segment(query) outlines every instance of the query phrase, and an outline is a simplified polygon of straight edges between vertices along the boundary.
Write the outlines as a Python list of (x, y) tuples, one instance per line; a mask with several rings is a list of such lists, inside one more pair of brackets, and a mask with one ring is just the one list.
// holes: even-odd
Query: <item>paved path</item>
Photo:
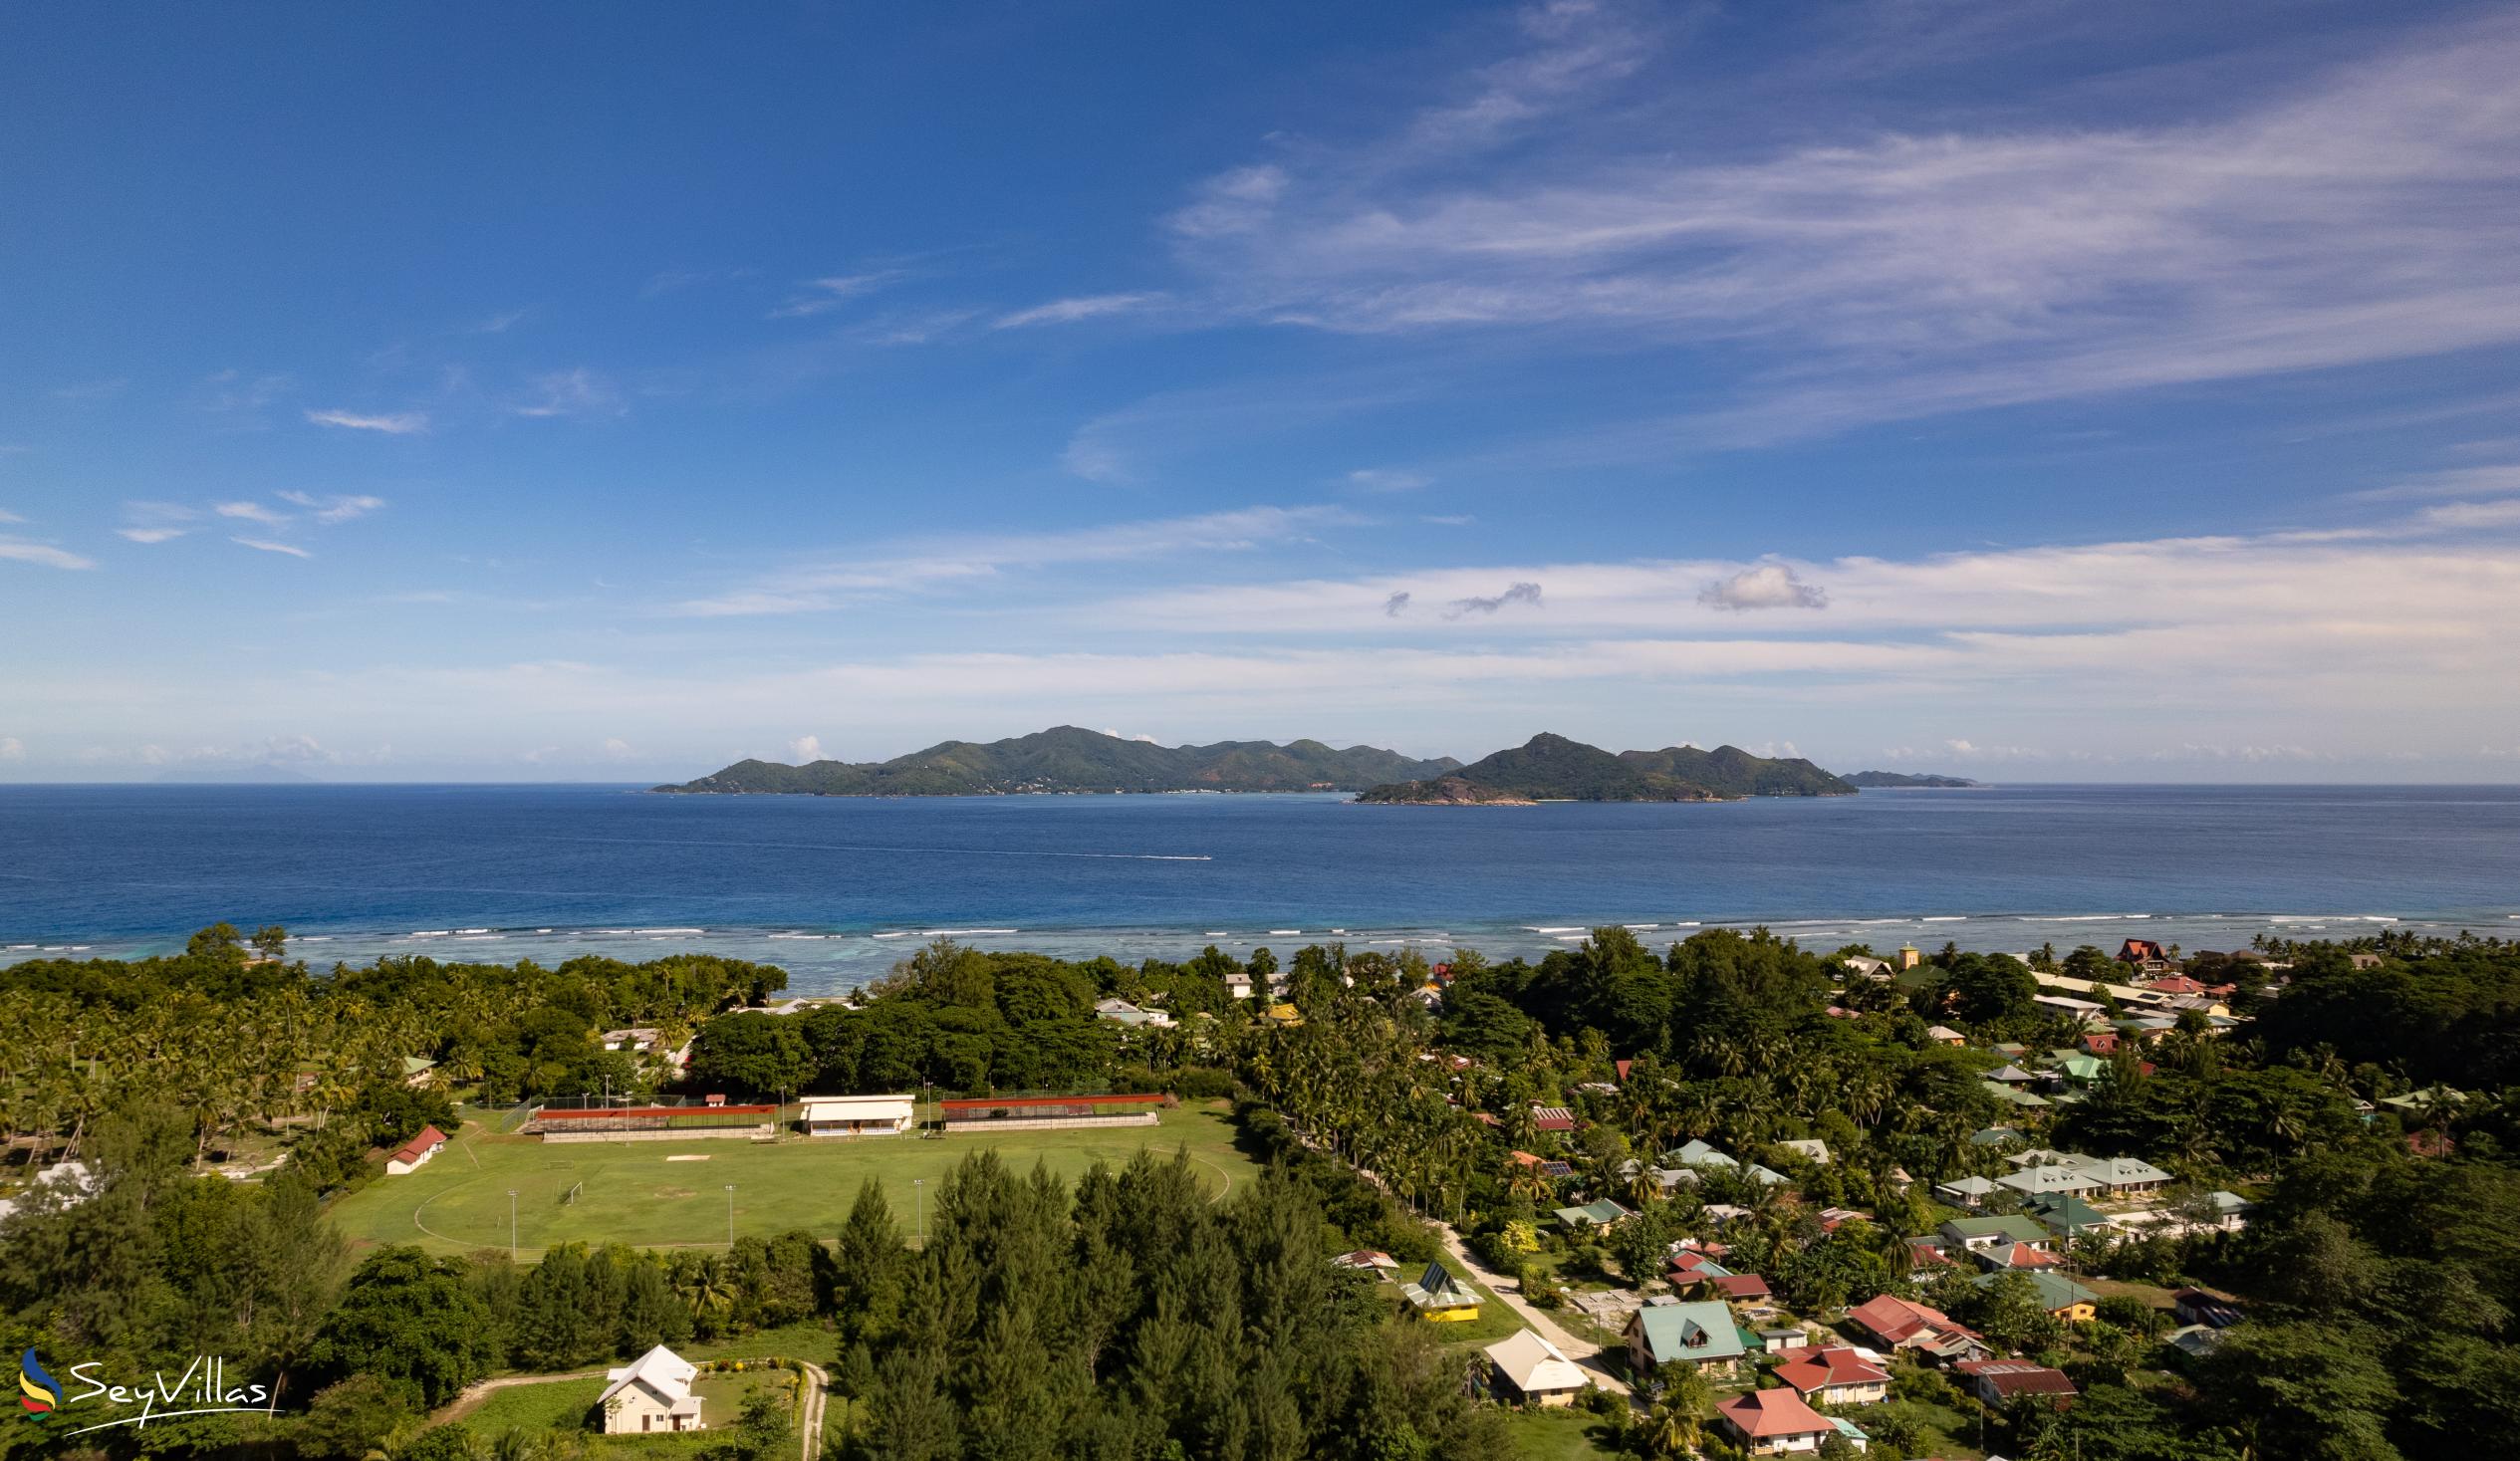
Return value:
[(1449, 1225), (1438, 1222), (1431, 1224), (1447, 1252), (1479, 1283), (1515, 1312), (1527, 1326), (1588, 1371), (1594, 1383), (1605, 1390), (1625, 1396), (1632, 1392), (1629, 1383), (1608, 1369), (1601, 1346), (1571, 1335), (1546, 1314), (1530, 1305), (1512, 1282), (1481, 1264)]
[[(432, 1426), (457, 1421), (478, 1409), (491, 1393), (508, 1387), (606, 1377), (607, 1368), (562, 1373), (506, 1376), (480, 1381), (462, 1391), (456, 1399), (429, 1418)], [(829, 1380), (827, 1372), (819, 1366), (805, 1362), (807, 1385), (801, 1422), (801, 1461), (815, 1461), (820, 1452)]]

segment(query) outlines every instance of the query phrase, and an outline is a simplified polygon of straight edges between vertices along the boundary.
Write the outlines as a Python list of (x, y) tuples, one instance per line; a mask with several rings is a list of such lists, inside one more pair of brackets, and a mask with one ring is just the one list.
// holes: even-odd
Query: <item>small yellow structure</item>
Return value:
[(1439, 1261), (1431, 1261), (1418, 1281), (1400, 1285), (1403, 1298), (1419, 1317), (1432, 1322), (1466, 1322), (1477, 1318), (1481, 1302), (1474, 1290), (1443, 1268)]

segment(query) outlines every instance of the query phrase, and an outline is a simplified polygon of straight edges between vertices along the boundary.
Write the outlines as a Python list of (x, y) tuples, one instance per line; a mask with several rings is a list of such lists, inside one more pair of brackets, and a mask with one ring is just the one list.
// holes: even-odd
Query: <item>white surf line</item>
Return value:
[(638, 839), (545, 836), (536, 840), (572, 843), (646, 846), (671, 846), (881, 852), (889, 853), (976, 855), (1127, 860), (1213, 861), (1211, 854), (1160, 854), (1030, 850), (739, 842), (677, 839)]

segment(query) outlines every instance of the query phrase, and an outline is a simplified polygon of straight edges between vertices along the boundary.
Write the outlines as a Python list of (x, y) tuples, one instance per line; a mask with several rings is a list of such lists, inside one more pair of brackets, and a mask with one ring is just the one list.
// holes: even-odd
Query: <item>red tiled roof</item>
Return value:
[(2019, 1394), (2077, 1395), (2078, 1391), (2072, 1381), (2061, 1371), (2027, 1360), (2010, 1358), (1963, 1361), (1953, 1368), (1974, 1380), (1982, 1380), (2000, 1396), (2008, 1399)]
[(1893, 1345), (1902, 1343), (1926, 1331), (1947, 1331), (1959, 1328), (1940, 1311), (1885, 1293), (1849, 1312), (1848, 1317), (1873, 1334)]
[(1575, 1116), (1569, 1108), (1561, 1106), (1533, 1105), (1534, 1129), (1546, 1132), (1572, 1131), (1576, 1124)]
[(1763, 1278), (1754, 1274), (1733, 1274), (1711, 1280), (1712, 1286), (1728, 1300), (1766, 1299), (1771, 1293)]
[(1717, 1405), (1718, 1413), (1744, 1434), (1755, 1438), (1834, 1432), (1834, 1424), (1811, 1408), (1794, 1390), (1785, 1387), (1749, 1392)]
[(1889, 1382), (1888, 1370), (1862, 1358), (1852, 1347), (1831, 1345), (1779, 1366), (1776, 1375), (1793, 1389), (1806, 1395), (1830, 1386)]
[(2057, 1256), (2023, 1243), (2015, 1243), (2002, 1256), (2002, 1266), (2015, 1269), (2033, 1269), (2060, 1267), (2061, 1261)]
[(406, 1161), (442, 1144), (447, 1140), (446, 1135), (432, 1124), (427, 1124), (407, 1142), (387, 1156), (387, 1161)]

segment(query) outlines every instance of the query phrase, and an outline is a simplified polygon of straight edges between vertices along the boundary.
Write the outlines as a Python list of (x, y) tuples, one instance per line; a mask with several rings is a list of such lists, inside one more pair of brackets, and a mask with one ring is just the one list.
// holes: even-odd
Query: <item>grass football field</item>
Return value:
[(730, 1195), (736, 1235), (766, 1235), (798, 1227), (833, 1239), (866, 1178), (879, 1180), (904, 1232), (916, 1235), (916, 1207), (931, 1201), (938, 1182), (964, 1156), (991, 1148), (1018, 1173), (1029, 1173), (1037, 1160), (1071, 1183), (1099, 1159), (1119, 1168), (1144, 1148), (1166, 1157), (1184, 1148), (1203, 1184), (1218, 1197), (1257, 1171), (1234, 1146), (1226, 1104), (1218, 1100), (1165, 1111), (1155, 1126), (870, 1138), (784, 1138), (771, 1144), (737, 1139), (545, 1144), (537, 1138), (499, 1135), (469, 1122), (431, 1162), (406, 1176), (382, 1176), (335, 1205), (332, 1219), (354, 1242), (412, 1244), (445, 1253), (509, 1247), (512, 1203), (518, 1256), (531, 1259), (553, 1244), (619, 1242), (640, 1247), (721, 1246), (727, 1242)]

